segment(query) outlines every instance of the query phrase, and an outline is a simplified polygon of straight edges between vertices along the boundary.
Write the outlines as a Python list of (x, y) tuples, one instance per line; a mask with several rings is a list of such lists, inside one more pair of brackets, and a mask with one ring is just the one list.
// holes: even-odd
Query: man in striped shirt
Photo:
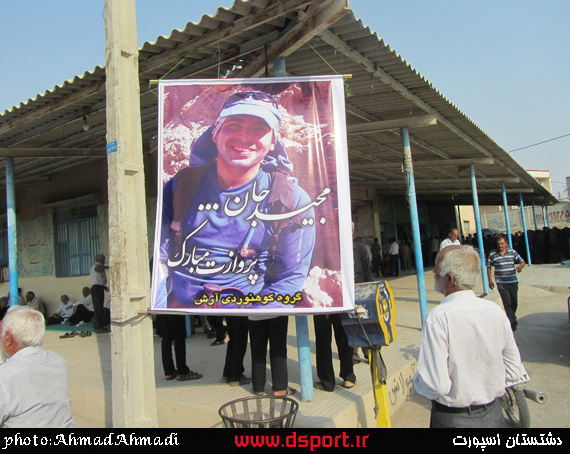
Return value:
[(505, 235), (499, 235), (497, 242), (497, 249), (491, 251), (487, 259), (487, 270), (490, 289), (494, 289), (494, 284), (491, 275), (491, 268), (495, 266), (495, 279), (499, 293), (501, 297), (505, 311), (510, 322), (512, 330), (515, 331), (517, 326), (516, 312), (518, 305), (518, 284), (517, 273), (520, 273), (526, 264), (520, 255), (513, 249), (508, 247), (507, 241)]

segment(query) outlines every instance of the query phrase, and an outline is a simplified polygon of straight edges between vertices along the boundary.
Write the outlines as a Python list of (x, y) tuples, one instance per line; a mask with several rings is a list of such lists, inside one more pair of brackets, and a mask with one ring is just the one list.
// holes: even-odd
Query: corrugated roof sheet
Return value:
[[(509, 155), (415, 69), (350, 12), (286, 57), (288, 76), (335, 74), (351, 74), (348, 85), (352, 94), (347, 100), (347, 127), (383, 120), (420, 117), (430, 114), (437, 118), (437, 126), (410, 129), (417, 197), (435, 202), (471, 203), (469, 169), (465, 164), (449, 166), (459, 158), (476, 163), (479, 158), (492, 158), (493, 163), (475, 165), (480, 204), (502, 204), (501, 181), (508, 181), (507, 188), (517, 196), (520, 191), (538, 203), (554, 203), (555, 199)], [(242, 70), (285, 34), (324, 0), (253, 0), (245, 2), (237, 0), (230, 9), (219, 8), (213, 16), (204, 15), (199, 23), (189, 23), (182, 29), (174, 29), (168, 37), (161, 36), (153, 43), (146, 42), (139, 50), (142, 131), (144, 148), (151, 151), (155, 145), (157, 126), (157, 97), (151, 82), (157, 79), (239, 77)], [(58, 157), (58, 149), (90, 149), (104, 157), (106, 143), (105, 96), (105, 69), (98, 66), (0, 114), (0, 148), (45, 148)], [(399, 130), (348, 135), (351, 184), (377, 186), (385, 194), (404, 194), (405, 182), (401, 167), (403, 152)], [(22, 179), (48, 175), (93, 157), (45, 159), (16, 157), (16, 176)], [(89, 124), (89, 131), (82, 129), (85, 116)], [(422, 161), (435, 161), (424, 167)], [(329, 0), (334, 7), (339, 0)], [(3, 167), (0, 176), (6, 178)]]

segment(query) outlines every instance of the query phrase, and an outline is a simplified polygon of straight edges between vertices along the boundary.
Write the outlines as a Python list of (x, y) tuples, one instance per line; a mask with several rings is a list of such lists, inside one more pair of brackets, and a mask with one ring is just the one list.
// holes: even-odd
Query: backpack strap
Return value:
[(171, 231), (174, 232), (174, 244), (177, 249), (181, 246), (182, 224), (184, 217), (189, 209), (201, 179), (204, 174), (215, 162), (206, 165), (197, 167), (187, 167), (181, 170), (177, 176), (178, 182), (176, 186), (172, 200), (173, 216), (170, 226)]

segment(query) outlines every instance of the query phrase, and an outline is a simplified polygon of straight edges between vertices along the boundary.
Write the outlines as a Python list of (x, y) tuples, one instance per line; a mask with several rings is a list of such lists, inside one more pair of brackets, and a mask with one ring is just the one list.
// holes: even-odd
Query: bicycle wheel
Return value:
[(507, 388), (504, 396), (502, 400), (502, 405), (508, 418), (515, 428), (530, 428), (530, 413), (524, 392), (522, 390), (511, 388)]

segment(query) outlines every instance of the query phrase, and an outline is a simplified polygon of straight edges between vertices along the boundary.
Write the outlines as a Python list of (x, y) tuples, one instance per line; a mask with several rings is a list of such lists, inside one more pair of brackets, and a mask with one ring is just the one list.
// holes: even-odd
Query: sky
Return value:
[[(467, 1), (445, 0), (348, 0), (355, 15), (440, 92), (446, 98), (527, 170), (550, 170), (554, 196), (566, 196), (566, 177), (570, 177), (570, 29), (570, 0), (487, 0)], [(3, 43), (0, 100), (0, 113), (75, 77), (105, 64), (104, 0), (0, 0), (0, 38)], [(173, 29), (184, 29), (186, 22), (199, 22), (203, 14), (213, 15), (218, 7), (230, 7), (234, 0), (136, 0), (139, 46), (146, 41), (154, 42), (161, 35), (169, 36)]]

